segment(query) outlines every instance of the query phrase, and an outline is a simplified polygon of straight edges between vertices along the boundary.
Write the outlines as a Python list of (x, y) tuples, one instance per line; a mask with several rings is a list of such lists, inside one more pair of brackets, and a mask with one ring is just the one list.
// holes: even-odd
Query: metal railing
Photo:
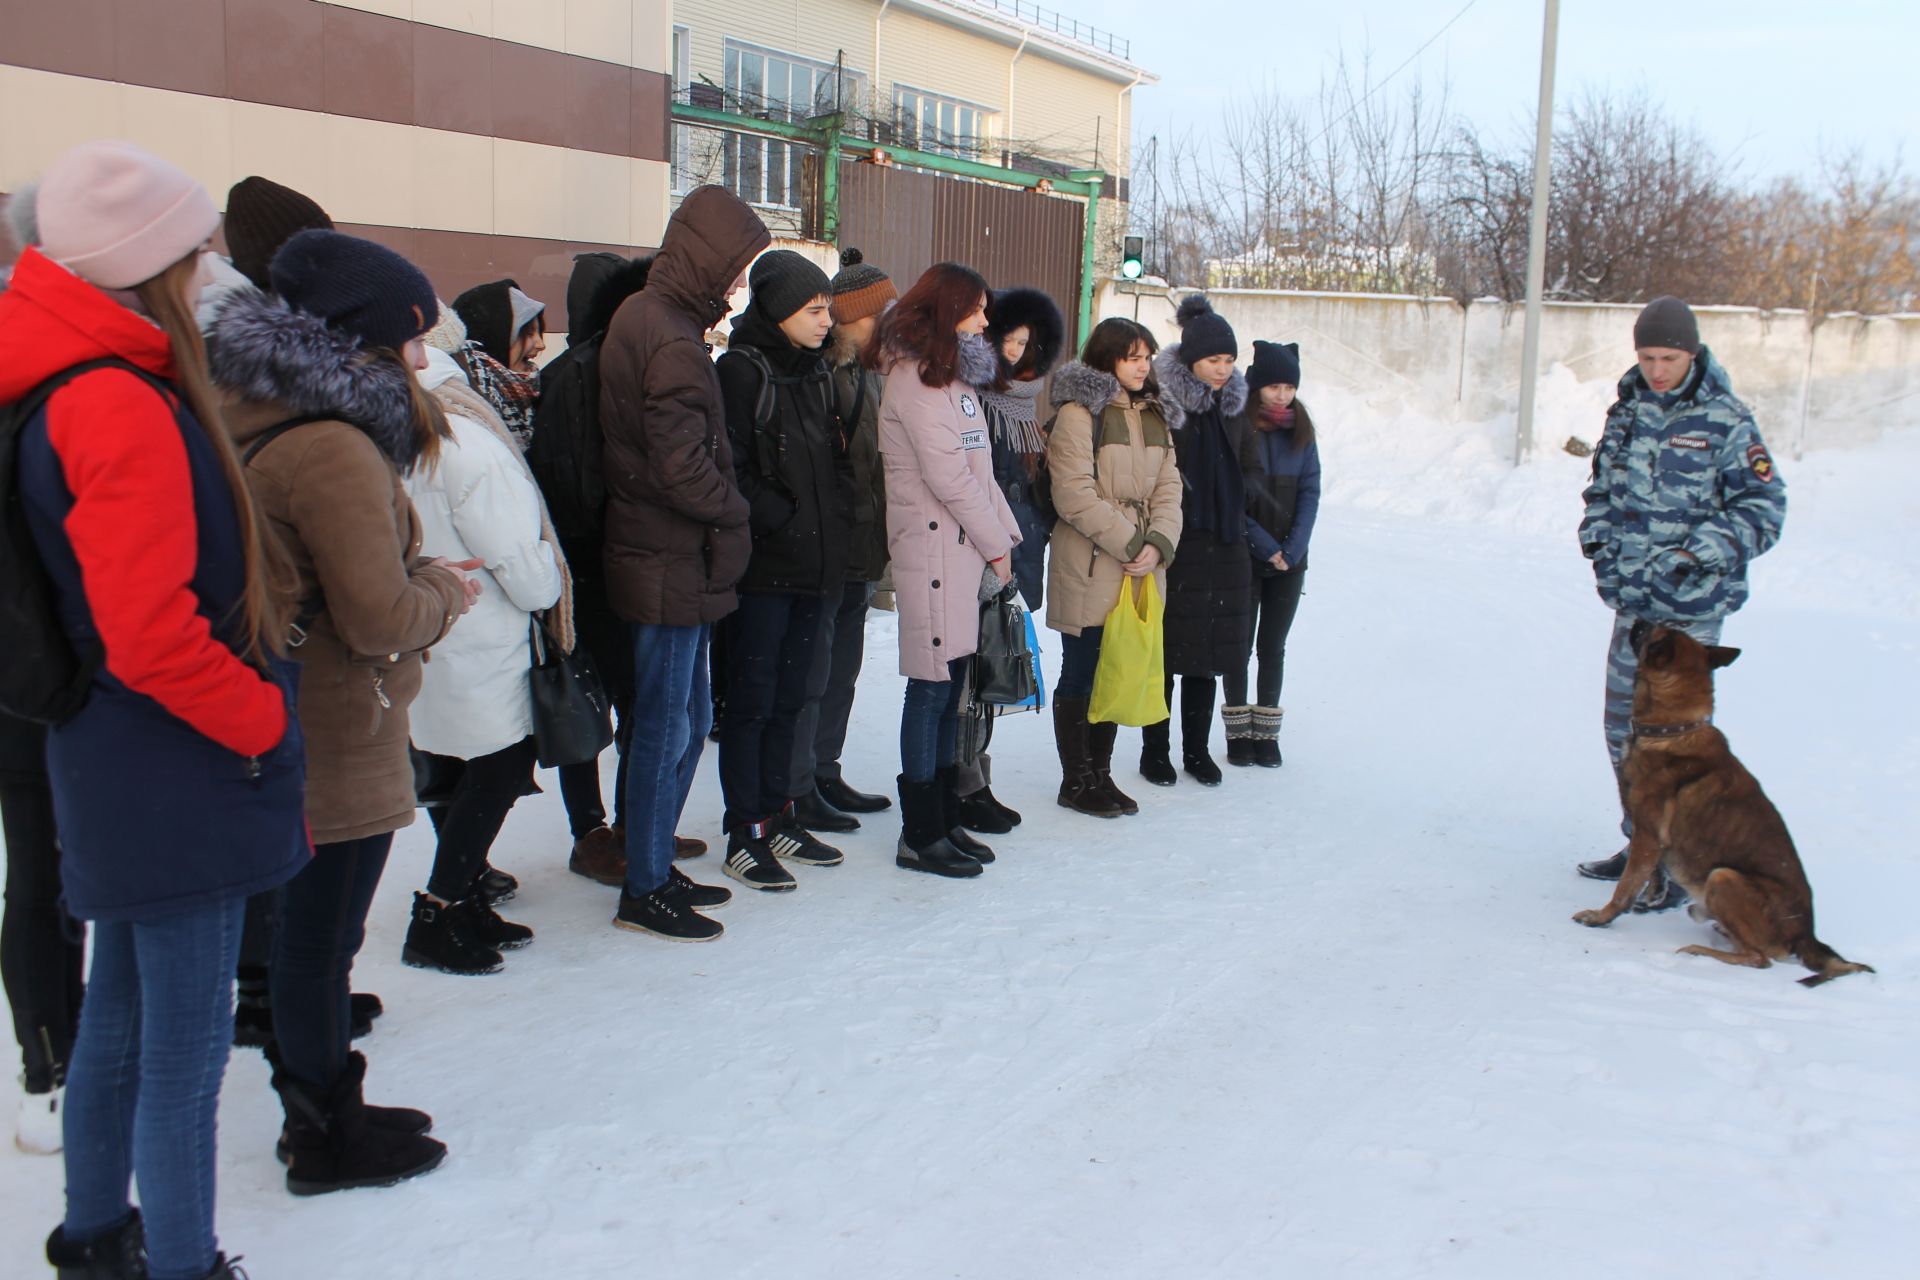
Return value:
[(1067, 16), (1057, 11), (1021, 0), (971, 0), (974, 4), (1012, 17), (1037, 29), (1054, 33), (1122, 59), (1130, 60), (1130, 41)]

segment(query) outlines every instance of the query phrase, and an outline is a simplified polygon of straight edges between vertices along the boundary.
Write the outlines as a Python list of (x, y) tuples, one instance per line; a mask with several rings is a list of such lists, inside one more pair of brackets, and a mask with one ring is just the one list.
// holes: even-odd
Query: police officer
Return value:
[[(1617, 772), (1629, 745), (1636, 660), (1629, 637), (1635, 621), (1665, 624), (1705, 644), (1717, 644), (1724, 619), (1748, 598), (1747, 563), (1778, 541), (1785, 516), (1785, 487), (1747, 405), (1734, 396), (1727, 373), (1700, 341), (1696, 318), (1687, 304), (1669, 295), (1645, 306), (1633, 328), (1638, 364), (1622, 378), (1593, 462), (1578, 539), (1593, 566), (1599, 595), (1616, 614), (1607, 663), (1604, 726), (1609, 753)], [(1687, 897), (1661, 870), (1633, 906), (1636, 911), (1669, 909)], [(1582, 876), (1617, 881), (1628, 858), (1624, 848), (1610, 858), (1578, 864)]]

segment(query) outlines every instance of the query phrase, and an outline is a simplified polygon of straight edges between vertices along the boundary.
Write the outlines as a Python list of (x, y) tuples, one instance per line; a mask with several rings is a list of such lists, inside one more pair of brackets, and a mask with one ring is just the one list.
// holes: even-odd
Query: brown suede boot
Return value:
[(1056, 745), (1062, 772), (1062, 780), (1057, 799), (1059, 805), (1089, 816), (1112, 819), (1121, 815), (1122, 809), (1103, 787), (1090, 762), (1090, 725), (1087, 718), (1089, 700), (1085, 698), (1056, 698), (1053, 705)]
[(600, 827), (583, 835), (574, 842), (569, 861), (569, 870), (603, 885), (618, 887), (626, 883), (627, 857), (623, 841), (608, 827)]

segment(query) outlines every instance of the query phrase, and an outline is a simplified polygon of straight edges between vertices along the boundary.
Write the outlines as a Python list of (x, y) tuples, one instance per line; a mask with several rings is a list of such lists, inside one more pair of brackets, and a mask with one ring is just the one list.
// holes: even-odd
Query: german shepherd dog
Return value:
[(1713, 921), (1732, 945), (1730, 951), (1694, 944), (1679, 951), (1758, 969), (1793, 956), (1814, 973), (1799, 982), (1811, 987), (1849, 973), (1875, 971), (1844, 959), (1815, 937), (1811, 889), (1785, 823), (1756, 780), (1731, 753), (1725, 736), (1711, 724), (1714, 702), (1713, 671), (1733, 663), (1740, 650), (1703, 645), (1681, 632), (1641, 621), (1629, 636), (1638, 660), (1633, 703), (1633, 735), (1620, 774), (1623, 805), (1633, 824), (1626, 868), (1610, 901), (1601, 909), (1580, 911), (1571, 918), (1585, 926), (1606, 926), (1630, 906), (1659, 864), (1695, 899), (1689, 909), (1696, 919)]

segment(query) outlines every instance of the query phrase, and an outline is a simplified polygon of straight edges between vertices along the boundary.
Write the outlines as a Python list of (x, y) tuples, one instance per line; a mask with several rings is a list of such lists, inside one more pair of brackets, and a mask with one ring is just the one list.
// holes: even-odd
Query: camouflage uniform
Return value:
[(1595, 456), (1579, 534), (1582, 550), (1593, 563), (1599, 595), (1617, 613), (1608, 659), (1604, 725), (1608, 749), (1617, 768), (1629, 739), (1635, 660), (1627, 636), (1635, 620), (1668, 624), (1705, 643), (1717, 643), (1723, 619), (1747, 599), (1746, 562), (1770, 548), (1780, 536), (1786, 505), (1785, 489), (1748, 407), (1733, 395), (1727, 375), (1704, 345), (1695, 356), (1687, 380), (1676, 393), (1659, 394), (1649, 388), (1637, 366), (1623, 377)]

